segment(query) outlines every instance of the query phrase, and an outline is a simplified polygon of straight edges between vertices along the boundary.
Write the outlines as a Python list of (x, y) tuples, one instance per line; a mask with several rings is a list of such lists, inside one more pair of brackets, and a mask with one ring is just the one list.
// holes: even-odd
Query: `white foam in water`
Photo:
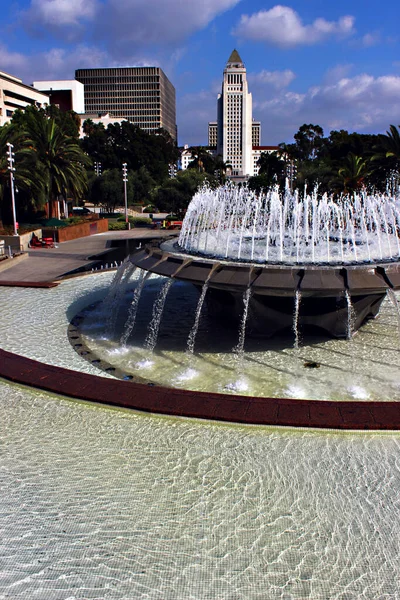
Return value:
[(298, 385), (292, 384), (291, 383), (283, 392), (283, 397), (295, 398), (300, 399), (306, 399), (310, 396), (306, 393), (305, 389)]
[(224, 388), (225, 391), (238, 392), (243, 392), (248, 391), (249, 387), (248, 382), (244, 379), (240, 379), (236, 381), (228, 383)]
[(107, 352), (110, 356), (123, 355), (127, 354), (129, 351), (129, 349), (125, 347), (120, 347), (116, 348), (107, 350)]
[(348, 393), (355, 399), (360, 400), (367, 400), (370, 396), (368, 392), (363, 388), (360, 386), (355, 385), (348, 388), (347, 389)]
[(149, 359), (145, 359), (136, 363), (135, 362), (135, 367), (141, 369), (146, 369), (150, 368), (154, 365), (154, 361), (148, 360)]
[(176, 381), (178, 383), (187, 381), (191, 380), (199, 375), (199, 372), (192, 368), (188, 368), (188, 369), (184, 371), (184, 372), (177, 376)]

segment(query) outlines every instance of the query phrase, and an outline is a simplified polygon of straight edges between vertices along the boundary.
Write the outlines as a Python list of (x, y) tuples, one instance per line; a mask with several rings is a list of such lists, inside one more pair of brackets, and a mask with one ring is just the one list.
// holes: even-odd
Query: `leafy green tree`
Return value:
[[(89, 190), (89, 199), (93, 204), (103, 206), (107, 212), (114, 212), (116, 207), (124, 205), (125, 201), (124, 194), (124, 190), (121, 170), (116, 168), (107, 170), (100, 176), (93, 179), (92, 184)], [(133, 204), (133, 193), (130, 173), (128, 173), (127, 192), (127, 198), (128, 204)]]
[(148, 204), (152, 201), (153, 193), (156, 187), (156, 183), (150, 174), (146, 167), (142, 167), (137, 171), (131, 171), (129, 174), (129, 178), (131, 181), (133, 197), (133, 203), (137, 204), (138, 203)]
[(157, 190), (154, 196), (154, 202), (160, 211), (173, 213), (179, 216), (183, 216), (189, 203), (199, 187), (200, 187), (207, 181), (211, 186), (215, 187), (218, 185), (218, 181), (214, 176), (200, 173), (194, 169), (188, 169), (183, 171), (179, 171), (176, 177), (168, 180), (161, 186)]

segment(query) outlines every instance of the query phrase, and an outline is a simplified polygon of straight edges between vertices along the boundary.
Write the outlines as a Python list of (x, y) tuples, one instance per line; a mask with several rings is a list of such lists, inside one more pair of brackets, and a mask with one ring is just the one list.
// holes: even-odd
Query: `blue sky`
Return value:
[(110, 66), (159, 65), (176, 86), (179, 144), (207, 144), (207, 121), (216, 119), (216, 97), (221, 88), (222, 70), (233, 48), (237, 49), (246, 65), (250, 90), (253, 96), (253, 117), (262, 121), (262, 143), (268, 145), (290, 140), (303, 123), (321, 124), (327, 136), (332, 129), (345, 129), (362, 133), (386, 132), (390, 124), (400, 125), (400, 1), (390, 0), (380, 3), (370, 0), (354, 0), (329, 2), (321, 0), (296, 0), (282, 4), (260, 0), (17, 0), (3, 8), (2, 35), (0, 39), (0, 69), (19, 77), (26, 83), (44, 79), (72, 79), (76, 68)]

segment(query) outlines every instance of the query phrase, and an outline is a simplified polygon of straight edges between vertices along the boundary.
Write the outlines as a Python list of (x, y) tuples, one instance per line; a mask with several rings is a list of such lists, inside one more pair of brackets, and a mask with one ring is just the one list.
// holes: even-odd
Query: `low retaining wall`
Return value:
[(38, 238), (42, 238), (42, 229), (37, 229), (17, 236), (9, 235), (1, 235), (0, 239), (4, 240), (5, 244), (5, 254), (8, 250), (8, 246), (10, 246), (12, 250), (17, 252), (22, 251), (27, 252), (29, 248), (29, 244), (34, 232)]
[(0, 349), (0, 377), (18, 383), (77, 399), (134, 409), (147, 412), (248, 424), (317, 428), (325, 428), (359, 430), (400, 430), (400, 402), (344, 402), (301, 400), (277, 398), (261, 398), (213, 393), (197, 392), (167, 388), (151, 384), (142, 384), (106, 378), (47, 365)]
[(99, 219), (97, 220), (89, 221), (75, 225), (59, 228), (43, 228), (42, 233), (42, 237), (47, 237), (52, 238), (57, 242), (63, 242), (91, 235), (108, 231), (108, 219)]

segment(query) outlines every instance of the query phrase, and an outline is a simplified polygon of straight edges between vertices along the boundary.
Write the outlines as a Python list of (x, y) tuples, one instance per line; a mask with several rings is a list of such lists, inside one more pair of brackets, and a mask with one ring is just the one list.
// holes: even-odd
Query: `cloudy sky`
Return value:
[(384, 132), (391, 124), (400, 125), (400, 1), (390, 0), (381, 3), (370, 0), (295, 0), (282, 4), (261, 0), (15, 0), (2, 8), (2, 35), (0, 39), (0, 69), (19, 77), (27, 84), (44, 79), (73, 79), (76, 68), (113, 66), (156, 65), (162, 68), (176, 87), (179, 144), (207, 144), (207, 121), (216, 119), (216, 97), (220, 90), (223, 68), (233, 48), (238, 50), (247, 68), (249, 87), (253, 95), (253, 116), (262, 121), (262, 143), (268, 145), (290, 140), (303, 123), (320, 124), (327, 135), (333, 128), (366, 133)]

